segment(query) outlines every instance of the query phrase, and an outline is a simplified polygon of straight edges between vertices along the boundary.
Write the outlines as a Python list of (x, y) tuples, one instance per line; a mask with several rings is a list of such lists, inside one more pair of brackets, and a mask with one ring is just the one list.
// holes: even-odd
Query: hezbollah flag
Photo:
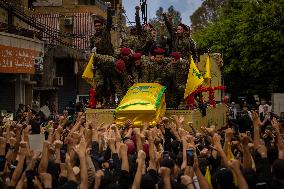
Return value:
[(197, 89), (202, 84), (204, 80), (202, 76), (194, 62), (191, 56), (190, 59), (190, 67), (187, 80), (184, 96), (185, 100), (186, 99), (188, 95), (189, 95)]
[(208, 56), (206, 57), (205, 66), (204, 78), (206, 82), (206, 83), (210, 84), (211, 76), (211, 63), (210, 58), (208, 53)]
[(82, 78), (86, 80), (91, 86), (95, 87), (94, 76), (92, 68), (94, 60), (94, 53), (92, 53), (91, 57), (83, 73)]
[(211, 180), (211, 175), (210, 170), (208, 165), (206, 168), (205, 178), (208, 183), (210, 189), (214, 189), (213, 188)]
[[(228, 144), (227, 152), (225, 152), (226, 154), (227, 160), (229, 161), (233, 159), (235, 159), (235, 158), (232, 152), (231, 148), (231, 144)], [(236, 187), (237, 185), (238, 187), (237, 177), (235, 173), (233, 171), (233, 181)]]

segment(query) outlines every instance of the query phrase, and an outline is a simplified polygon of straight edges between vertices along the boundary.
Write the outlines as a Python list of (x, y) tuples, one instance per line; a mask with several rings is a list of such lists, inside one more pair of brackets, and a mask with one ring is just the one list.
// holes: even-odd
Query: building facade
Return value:
[[(44, 41), (45, 46), (41, 59), (43, 67), (41, 73), (33, 75), (34, 83), (32, 87), (32, 92), (31, 99), (39, 102), (41, 106), (48, 104), (60, 112), (66, 107), (73, 105), (76, 100), (77, 96), (84, 95), (88, 95), (89, 90), (89, 86), (81, 77), (85, 66), (88, 60), (90, 37), (95, 33), (93, 19), (98, 15), (102, 17), (106, 17), (107, 4), (111, 6), (115, 11), (113, 18), (112, 42), (115, 48), (120, 45), (120, 34), (118, 26), (120, 22), (118, 14), (121, 14), (122, 0), (115, 0), (110, 2), (99, 0), (15, 0), (10, 2), (16, 7), (17, 11), (13, 12), (14, 25), (19, 25), (18, 20), (24, 19), (23, 25), (28, 29), (34, 32), (34, 37)], [(8, 24), (10, 20), (8, 12), (4, 19), (0, 21)], [(31, 104), (31, 101), (24, 101), (23, 104)]]
[(36, 32), (29, 30), (29, 25), (17, 18), (13, 16), (12, 11), (5, 2), (1, 2), (0, 5), (0, 71), (0, 111), (4, 111), (14, 113), (19, 104), (32, 104), (33, 91), (33, 87), (37, 83), (33, 80), (33, 76), (37, 73), (38, 69), (36, 66), (37, 61), (44, 51), (44, 42), (36, 37)]

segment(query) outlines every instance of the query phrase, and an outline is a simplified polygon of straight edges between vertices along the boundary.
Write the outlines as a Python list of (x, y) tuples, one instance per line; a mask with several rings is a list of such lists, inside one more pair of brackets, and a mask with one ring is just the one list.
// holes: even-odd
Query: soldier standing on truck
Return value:
[[(104, 19), (98, 16), (94, 21), (95, 33), (91, 38), (90, 41), (90, 47), (92, 51), (99, 54), (113, 56), (114, 52), (114, 50), (113, 46), (111, 42), (111, 33), (110, 33), (112, 26), (112, 10), (109, 6), (107, 12), (107, 17), (106, 26)], [(93, 67), (95, 80), (96, 82), (96, 98), (97, 102), (101, 105), (105, 102), (107, 104), (109, 103), (110, 95), (111, 97), (112, 83), (110, 77), (104, 71), (103, 73), (101, 69), (98, 69), (95, 64)]]
[(181, 23), (177, 26), (176, 31), (173, 27), (171, 23), (168, 19), (166, 13), (163, 13), (164, 21), (170, 36), (170, 41), (172, 49), (172, 51), (177, 52), (181, 52), (181, 57), (185, 59), (188, 59), (190, 55), (194, 58), (193, 59), (195, 62), (196, 64), (198, 61), (198, 55), (197, 51), (196, 44), (190, 36), (189, 33), (190, 32), (189, 28), (185, 25)]

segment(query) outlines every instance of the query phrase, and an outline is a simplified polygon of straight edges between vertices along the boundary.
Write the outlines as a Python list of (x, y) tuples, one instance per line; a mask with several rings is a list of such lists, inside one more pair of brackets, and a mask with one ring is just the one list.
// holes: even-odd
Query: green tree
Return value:
[[(181, 13), (173, 8), (175, 7), (171, 5), (167, 10), (166, 13), (169, 15), (171, 15), (172, 19), (173, 26), (175, 27), (182, 21), (181, 14)], [(162, 21), (163, 23), (163, 18), (162, 14), (165, 12), (163, 8), (164, 7), (159, 7), (159, 8), (156, 12), (156, 17), (150, 20), (150, 22), (158, 32), (160, 29), (160, 25)]]
[(191, 29), (194, 30), (202, 29), (206, 27), (209, 24), (215, 21), (218, 17), (218, 12), (220, 9), (222, 7), (227, 4), (229, 0), (204, 0), (200, 7), (190, 16), (191, 22)]
[(253, 1), (245, 1), (239, 2), (235, 1), (231, 1), (225, 6), (221, 10), (216, 21), (209, 23), (206, 28), (194, 32), (193, 36), (200, 48), (207, 48), (214, 52), (222, 52), (224, 59), (223, 75), (229, 92), (236, 94), (262, 94), (274, 92), (284, 92), (284, 81), (283, 72), (284, 70), (283, 57), (284, 35), (283, 37), (284, 21), (284, 0), (255, 0)]

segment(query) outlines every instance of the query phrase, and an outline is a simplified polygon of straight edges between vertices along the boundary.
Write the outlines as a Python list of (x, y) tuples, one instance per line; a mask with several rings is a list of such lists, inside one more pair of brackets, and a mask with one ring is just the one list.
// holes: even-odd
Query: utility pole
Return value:
[(147, 0), (140, 0), (141, 11), (142, 15), (143, 24), (147, 24)]

